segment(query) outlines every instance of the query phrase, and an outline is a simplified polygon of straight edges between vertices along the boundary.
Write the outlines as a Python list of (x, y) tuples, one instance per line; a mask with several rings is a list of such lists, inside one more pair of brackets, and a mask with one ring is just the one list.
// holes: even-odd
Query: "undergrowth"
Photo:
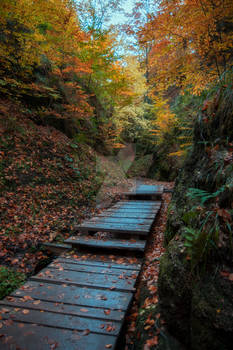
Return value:
[(13, 269), (7, 267), (1, 266), (0, 267), (0, 299), (4, 298), (6, 296), (11, 293), (14, 289), (16, 289), (21, 286), (24, 282), (26, 277), (24, 273), (18, 272)]

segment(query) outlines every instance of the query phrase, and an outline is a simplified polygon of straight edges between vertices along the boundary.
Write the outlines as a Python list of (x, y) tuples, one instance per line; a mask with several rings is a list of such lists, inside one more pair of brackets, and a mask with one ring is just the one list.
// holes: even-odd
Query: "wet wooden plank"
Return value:
[(118, 201), (115, 205), (120, 204), (127, 204), (136, 205), (140, 205), (145, 206), (143, 205), (149, 206), (153, 206), (157, 205), (162, 201), (158, 200), (122, 200)]
[(134, 211), (130, 210), (117, 210), (111, 209), (99, 214), (100, 217), (104, 217), (119, 218), (138, 218), (140, 214), (140, 218), (143, 219), (150, 219), (154, 220), (155, 216), (155, 214), (153, 213), (146, 213), (142, 212), (139, 214), (138, 210)]
[(17, 308), (44, 311), (68, 315), (79, 316), (91, 318), (100, 319), (110, 321), (123, 321), (125, 313), (120, 310), (113, 310), (101, 308), (83, 306), (75, 305), (71, 305), (55, 302), (57, 303), (46, 301), (42, 301), (38, 299), (34, 300), (34, 299), (30, 300), (18, 297), (8, 297), (3, 300), (0, 300), (0, 307), (7, 308), (7, 306), (11, 306)]
[(154, 213), (155, 216), (155, 214), (160, 208), (160, 206), (159, 205), (151, 206), (143, 206), (135, 205), (124, 204), (114, 207), (110, 208), (115, 210), (136, 211), (136, 209), (139, 213), (144, 212)]
[(157, 185), (145, 185), (141, 184), (143, 185), (139, 185), (132, 189), (131, 191), (125, 192), (123, 194), (128, 196), (133, 195), (151, 195), (149, 196), (157, 195), (161, 195), (163, 192), (163, 186)]
[(131, 251), (135, 251), (144, 252), (146, 244), (146, 242), (141, 240), (123, 240), (111, 239), (101, 240), (95, 239), (91, 237), (70, 237), (66, 242), (73, 245), (78, 245), (83, 247), (96, 248), (108, 249), (112, 250), (113, 249), (117, 249)]
[(108, 274), (112, 275), (119, 276), (122, 274), (129, 276), (133, 275), (132, 274), (132, 273), (137, 274), (140, 272), (137, 270), (131, 270), (127, 269), (126, 271), (122, 265), (122, 268), (109, 268), (96, 266), (90, 265), (92, 266), (87, 265), (67, 262), (61, 261), (63, 262), (55, 262), (50, 264), (48, 268), (54, 268), (62, 270), (69, 270), (86, 272), (93, 273)]
[(122, 217), (114, 218), (111, 216), (103, 217), (101, 216), (95, 217), (90, 220), (85, 222), (85, 223), (89, 222), (87, 223), (112, 223), (123, 224), (127, 226), (128, 224), (145, 225), (151, 225), (153, 221), (152, 219), (147, 219), (139, 217), (139, 214), (138, 217), (132, 218), (126, 218)]
[(155, 215), (160, 208), (160, 206), (159, 205), (153, 206), (142, 206), (136, 205), (122, 204), (120, 205), (121, 204), (114, 206), (109, 209), (109, 210), (126, 211), (136, 211), (140, 214), (141, 213), (152, 213)]
[(9, 325), (4, 323), (1, 329), (0, 346), (0, 350), (49, 350), (53, 349), (60, 350), (101, 350), (106, 349), (106, 345), (110, 344), (112, 345), (111, 350), (115, 349), (117, 337), (110, 335), (105, 335), (85, 332), (81, 332), (68, 330), (29, 324), (21, 322), (16, 322), (12, 321)]
[(144, 208), (146, 209), (159, 207), (159, 202), (151, 201), (138, 201), (131, 200), (127, 201), (122, 201), (118, 202), (114, 205), (111, 207), (114, 208), (124, 207), (124, 208), (128, 207), (133, 208), (131, 207), (140, 208)]
[(130, 276), (123, 274), (118, 276), (112, 275), (85, 272), (66, 270), (61, 271), (56, 269), (47, 268), (42, 270), (39, 274), (30, 278), (30, 280), (37, 281), (53, 283), (57, 284), (61, 283), (71, 285), (80, 286), (84, 286), (106, 290), (104, 289), (111, 289), (119, 291), (133, 291), (135, 290), (134, 286), (136, 281), (137, 274), (132, 273), (132, 275)]
[(138, 225), (128, 224), (127, 226), (123, 224), (110, 223), (106, 223), (94, 224), (88, 222), (84, 222), (82, 225), (77, 227), (77, 229), (81, 232), (95, 231), (95, 232), (99, 231), (106, 232), (126, 233), (131, 234), (143, 235), (144, 236), (148, 234), (150, 230), (151, 225)]
[(84, 331), (88, 329), (91, 333), (106, 334), (117, 335), (120, 331), (121, 326), (121, 322), (113, 321), (108, 321), (71, 315), (61, 314), (46, 311), (26, 309), (16, 308), (13, 306), (7, 306), (8, 312), (1, 312), (1, 310), (5, 310), (7, 308), (0, 308), (1, 315), (3, 320), (8, 320), (10, 319), (19, 322), (24, 322), (32, 324), (37, 324), (43, 326), (49, 326), (49, 327), (66, 329), (80, 331)]
[(81, 257), (76, 259), (69, 257), (61, 256), (54, 261), (54, 263), (59, 262), (67, 262), (70, 264), (74, 264), (90, 266), (97, 267), (113, 269), (117, 269), (132, 270), (140, 271), (141, 270), (142, 262), (137, 264), (127, 262), (116, 263), (118, 262), (106, 262), (98, 260), (92, 259), (94, 260), (86, 259), (85, 259)]
[(133, 293), (127, 292), (121, 292), (108, 290), (96, 289), (84, 287), (78, 287), (73, 285), (45, 283), (33, 281), (29, 281), (22, 287), (16, 291), (14, 291), (10, 296), (16, 296), (20, 297), (27, 296), (44, 301), (50, 301), (56, 303), (62, 303), (93, 307), (110, 309), (113, 310), (127, 310), (128, 306), (132, 299)]
[(55, 254), (59, 254), (65, 251), (73, 249), (72, 248), (72, 246), (67, 244), (63, 244), (49, 243), (43, 243), (42, 246), (49, 251), (55, 253)]

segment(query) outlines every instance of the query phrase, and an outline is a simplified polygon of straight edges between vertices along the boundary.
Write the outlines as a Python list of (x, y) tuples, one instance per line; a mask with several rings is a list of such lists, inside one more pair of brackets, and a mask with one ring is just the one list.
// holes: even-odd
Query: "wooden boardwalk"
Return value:
[[(64, 243), (73, 248), (84, 249), (94, 256), (84, 255), (78, 259), (76, 255), (64, 254), (60, 256), (35, 276), (31, 277), (27, 283), (0, 302), (0, 350), (94, 350), (115, 349), (124, 321), (126, 313), (131, 303), (135, 290), (136, 281), (141, 269), (142, 260), (135, 258), (135, 254), (143, 255), (146, 245), (146, 240), (156, 215), (161, 205), (160, 201), (132, 200), (119, 202), (99, 215), (83, 223), (79, 228), (79, 235), (70, 238)], [(118, 255), (125, 252), (132, 255), (124, 259)], [(105, 235), (99, 238), (98, 232)], [(106, 252), (104, 257), (102, 251)]]
[(149, 185), (139, 184), (141, 185), (137, 185), (132, 191), (123, 193), (124, 196), (129, 199), (135, 199), (133, 198), (142, 199), (161, 199), (162, 194), (164, 190), (163, 186), (153, 185)]

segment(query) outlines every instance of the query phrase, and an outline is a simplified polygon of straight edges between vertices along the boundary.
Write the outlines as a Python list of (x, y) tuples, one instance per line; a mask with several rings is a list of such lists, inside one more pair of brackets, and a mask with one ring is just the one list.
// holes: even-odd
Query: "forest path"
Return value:
[(134, 295), (137, 279), (142, 266), (142, 258), (153, 222), (161, 206), (161, 197), (164, 187), (139, 184), (132, 192), (125, 193), (125, 200), (122, 200), (92, 219), (84, 222), (79, 228), (79, 234), (75, 237), (71, 237), (65, 242), (70, 246), (70, 250), (77, 247), (84, 253), (77, 259), (75, 254), (62, 255), (35, 276), (31, 277), (27, 283), (0, 302), (1, 306), (1, 331), (0, 344), (1, 349), (21, 350), (49, 350), (53, 349), (86, 350), (92, 350), (115, 349), (120, 337), (126, 314), (131, 304)]

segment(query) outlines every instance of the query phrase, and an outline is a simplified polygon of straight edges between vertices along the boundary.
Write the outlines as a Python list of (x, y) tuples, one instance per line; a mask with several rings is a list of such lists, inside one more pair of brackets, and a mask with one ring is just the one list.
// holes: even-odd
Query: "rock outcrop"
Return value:
[(183, 343), (188, 349), (197, 350), (226, 350), (232, 348), (233, 340), (233, 246), (232, 226), (233, 208), (233, 92), (228, 88), (218, 92), (213, 100), (206, 103), (197, 119), (194, 132), (193, 149), (177, 179), (173, 196), (169, 211), (169, 216), (165, 238), (166, 252), (161, 260), (159, 279), (159, 294), (161, 313), (167, 324), (169, 332)]

